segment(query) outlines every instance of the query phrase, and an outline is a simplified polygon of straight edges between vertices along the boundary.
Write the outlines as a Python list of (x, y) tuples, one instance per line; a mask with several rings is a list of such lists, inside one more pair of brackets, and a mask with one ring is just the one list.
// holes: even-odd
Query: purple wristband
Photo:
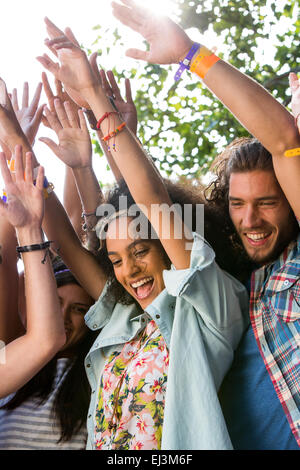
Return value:
[(189, 69), (190, 64), (191, 60), (201, 45), (202, 44), (196, 43), (194, 43), (186, 56), (183, 60), (179, 62), (180, 66), (177, 71), (174, 77), (174, 80), (177, 81), (180, 79), (182, 74), (185, 69)]

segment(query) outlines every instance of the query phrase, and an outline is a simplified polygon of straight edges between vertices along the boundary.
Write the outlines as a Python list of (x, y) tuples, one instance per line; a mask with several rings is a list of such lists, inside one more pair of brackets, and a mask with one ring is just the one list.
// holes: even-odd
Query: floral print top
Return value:
[(169, 361), (169, 356), (166, 344), (155, 322), (151, 320), (137, 338), (125, 344), (121, 352), (114, 352), (108, 359), (101, 378), (95, 421), (95, 449), (100, 450), (116, 449), (129, 450), (157, 450), (161, 448), (161, 441), (164, 411), (165, 396)]

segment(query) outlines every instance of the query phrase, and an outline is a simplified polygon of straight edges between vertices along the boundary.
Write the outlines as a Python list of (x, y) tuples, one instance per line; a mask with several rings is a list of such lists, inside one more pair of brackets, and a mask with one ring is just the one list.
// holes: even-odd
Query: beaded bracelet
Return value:
[[(110, 139), (114, 137), (122, 131), (126, 125), (126, 123), (125, 122), (121, 123), (114, 131), (111, 132), (106, 136), (101, 139), (105, 142), (109, 141)], [(115, 141), (113, 144), (113, 150), (116, 150), (115, 145)], [(108, 145), (108, 150), (110, 150), (110, 148)]]

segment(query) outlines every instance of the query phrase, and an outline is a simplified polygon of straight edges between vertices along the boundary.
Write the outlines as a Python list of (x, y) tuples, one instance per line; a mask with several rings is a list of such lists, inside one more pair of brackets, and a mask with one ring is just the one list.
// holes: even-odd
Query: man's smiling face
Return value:
[(262, 265), (275, 260), (282, 251), (295, 236), (295, 220), (291, 208), (280, 187), (273, 171), (255, 170), (253, 171), (232, 173), (230, 177), (229, 186), (229, 212), (234, 225), (248, 255), (252, 260), (258, 264)]

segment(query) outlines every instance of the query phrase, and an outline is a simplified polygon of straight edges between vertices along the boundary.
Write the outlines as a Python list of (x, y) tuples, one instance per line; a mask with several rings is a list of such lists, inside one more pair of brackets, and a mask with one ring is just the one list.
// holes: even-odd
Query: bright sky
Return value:
[[(19, 102), (22, 95), (23, 82), (28, 81), (32, 97), (37, 84), (41, 79), (42, 66), (35, 58), (48, 51), (44, 44), (44, 40), (47, 36), (43, 18), (47, 16), (62, 29), (69, 25), (81, 44), (87, 47), (91, 46), (98, 33), (92, 29), (99, 23), (105, 29), (109, 27), (114, 30), (117, 26), (122, 36), (128, 43), (126, 48), (137, 43), (137, 34), (124, 27), (111, 15), (111, 0), (86, 0), (82, 1), (58, 0), (14, 0), (5, 2), (5, 6), (1, 10), (0, 47), (1, 64), (0, 75), (4, 80), (10, 92), (14, 87), (18, 89)], [(57, 157), (51, 153), (45, 145), (37, 140), (34, 149), (41, 164), (45, 166), (48, 180), (54, 183), (57, 194), (61, 198), (63, 185), (64, 167)], [(104, 182), (112, 181), (112, 174), (105, 170), (106, 164), (103, 158), (94, 156), (94, 167), (98, 177)], [(164, 0), (164, 12), (161, 8), (161, 0), (151, 0), (151, 6), (155, 9), (160, 5), (159, 11), (167, 14), (171, 1)], [(41, 136), (48, 136), (56, 140), (55, 134), (41, 125), (37, 138)], [(111, 57), (105, 57), (101, 62), (104, 67), (112, 67)], [(124, 58), (124, 51), (116, 51), (118, 59), (122, 54)], [(42, 95), (41, 103), (47, 103), (44, 95)], [(0, 192), (3, 185), (0, 175)], [(132, 65), (132, 60), (129, 59), (128, 68)]]

